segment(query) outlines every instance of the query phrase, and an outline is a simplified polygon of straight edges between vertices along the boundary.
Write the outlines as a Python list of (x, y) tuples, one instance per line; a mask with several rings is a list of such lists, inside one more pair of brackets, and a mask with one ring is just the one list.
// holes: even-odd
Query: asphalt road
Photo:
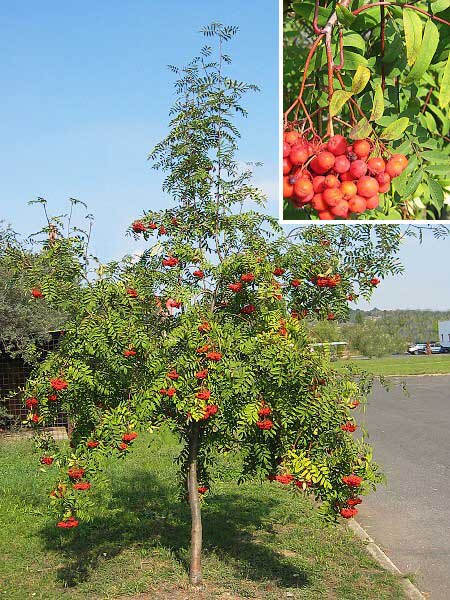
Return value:
[(369, 442), (375, 447), (375, 459), (383, 466), (388, 479), (386, 486), (382, 486), (361, 505), (358, 520), (377, 543), (404, 573), (414, 573), (416, 584), (422, 592), (429, 592), (431, 600), (450, 600), (450, 376), (419, 376), (401, 378), (406, 382), (410, 396), (405, 396), (400, 386), (396, 386), (387, 393), (378, 386), (370, 399), (366, 414), (359, 417), (360, 421), (366, 424), (370, 434)]

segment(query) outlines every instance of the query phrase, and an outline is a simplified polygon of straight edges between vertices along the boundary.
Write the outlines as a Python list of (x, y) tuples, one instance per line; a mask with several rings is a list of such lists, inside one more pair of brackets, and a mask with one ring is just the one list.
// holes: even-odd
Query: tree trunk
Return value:
[(191, 584), (198, 587), (202, 586), (201, 556), (202, 546), (202, 528), (201, 513), (198, 489), (197, 466), (197, 461), (199, 442), (199, 434), (200, 424), (195, 422), (192, 427), (189, 449), (188, 491), (191, 514), (191, 540), (190, 563), (190, 570), (189, 579)]

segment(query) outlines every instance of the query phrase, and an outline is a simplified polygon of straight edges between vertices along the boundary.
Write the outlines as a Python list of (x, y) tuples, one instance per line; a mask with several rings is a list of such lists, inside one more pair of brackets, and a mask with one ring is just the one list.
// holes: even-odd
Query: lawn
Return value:
[(368, 371), (376, 375), (385, 376), (402, 376), (415, 375), (438, 374), (450, 374), (450, 354), (424, 356), (426, 355), (413, 356), (390, 356), (370, 359), (338, 360), (335, 364), (338, 368), (345, 365), (352, 365)]
[(75, 530), (62, 532), (54, 527), (54, 519), (47, 511), (46, 495), (55, 473), (38, 471), (29, 441), (2, 441), (0, 451), (0, 471), (3, 475), (0, 496), (0, 597), (21, 600), (28, 598), (51, 600), (87, 598), (91, 600), (128, 598), (178, 600), (194, 598), (203, 600), (255, 598), (270, 600), (285, 598), (351, 600), (367, 600), (400, 599), (404, 597), (397, 578), (380, 568), (367, 554), (361, 542), (355, 539), (345, 527), (323, 527), (308, 501), (278, 484), (251, 482), (238, 487), (233, 481), (233, 464), (219, 463), (217, 467), (226, 477), (226, 482), (214, 485), (214, 492), (204, 507), (204, 573), (208, 586), (203, 594), (189, 594), (186, 571), (188, 556), (189, 525), (187, 506), (177, 501), (176, 472), (173, 460), (177, 453), (177, 444), (173, 437), (164, 432), (138, 441), (132, 454), (123, 461), (110, 465), (107, 472), (111, 482), (102, 484), (102, 494), (96, 495), (96, 511), (92, 522)]

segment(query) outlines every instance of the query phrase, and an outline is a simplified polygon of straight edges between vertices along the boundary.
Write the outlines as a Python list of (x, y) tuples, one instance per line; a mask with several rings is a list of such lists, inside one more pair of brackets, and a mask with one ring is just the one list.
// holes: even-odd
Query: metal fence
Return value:
[[(24, 398), (23, 389), (30, 374), (33, 367), (26, 363), (21, 357), (13, 358), (0, 347), (0, 398), (3, 402), (10, 419), (6, 419), (3, 426), (7, 425), (6, 420), (10, 427), (16, 427), (21, 425), (27, 414), (28, 410), (24, 403)], [(52, 333), (50, 340), (43, 346), (44, 354), (52, 351), (58, 344), (60, 335), (59, 332)], [(53, 423), (48, 423), (49, 426), (62, 427), (67, 427), (67, 418), (62, 411), (58, 411)]]

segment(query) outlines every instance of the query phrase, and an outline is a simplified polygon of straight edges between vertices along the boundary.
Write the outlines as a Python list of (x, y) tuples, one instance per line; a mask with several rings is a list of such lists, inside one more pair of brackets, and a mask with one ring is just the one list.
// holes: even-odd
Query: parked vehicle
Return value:
[[(427, 353), (427, 343), (416, 343), (416, 344), (408, 348), (408, 353), (416, 355), (423, 354)], [(446, 348), (442, 347), (440, 343), (434, 342), (430, 342), (430, 349), (432, 354), (437, 354), (447, 352), (449, 351)]]

